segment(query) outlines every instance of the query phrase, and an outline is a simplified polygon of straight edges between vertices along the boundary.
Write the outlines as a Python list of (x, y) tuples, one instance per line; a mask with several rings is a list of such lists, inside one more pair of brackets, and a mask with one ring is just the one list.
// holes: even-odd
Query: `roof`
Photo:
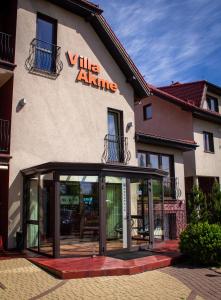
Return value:
[(142, 98), (146, 97), (150, 95), (150, 90), (145, 80), (119, 40), (116, 36), (104, 17), (101, 15), (103, 11), (96, 5), (88, 1), (84, 0), (47, 0), (61, 7), (85, 18), (86, 21), (89, 22), (96, 32), (109, 52), (120, 68), (126, 77), (127, 81), (131, 84), (134, 89), (136, 97)]
[(140, 167), (136, 166), (124, 165), (119, 164), (119, 165), (99, 163), (86, 163), (64, 162), (48, 162), (43, 164), (42, 164), (25, 169), (24, 168), (21, 172), (24, 176), (28, 176), (40, 173), (46, 173), (54, 171), (66, 175), (72, 174), (83, 175), (101, 175), (116, 174), (134, 176), (162, 177), (167, 175), (168, 173), (165, 171), (153, 168)]
[(148, 134), (139, 132), (136, 132), (136, 141), (141, 143), (145, 143), (154, 145), (158, 145), (163, 146), (170, 147), (184, 151), (187, 151), (196, 149), (198, 146), (195, 141), (191, 140), (185, 140), (170, 138), (157, 135)]
[(197, 82), (183, 83), (179, 83), (179, 82), (171, 84), (170, 86), (159, 87), (159, 89), (164, 91), (185, 101), (198, 107), (200, 107), (205, 85), (205, 81), (195, 81)]

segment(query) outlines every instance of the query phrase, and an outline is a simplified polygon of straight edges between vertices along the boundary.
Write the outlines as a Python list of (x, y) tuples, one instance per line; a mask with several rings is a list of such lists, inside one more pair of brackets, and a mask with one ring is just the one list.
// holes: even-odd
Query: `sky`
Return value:
[(145, 76), (146, 81), (157, 86), (162, 86), (171, 84), (171, 82), (187, 82), (205, 79), (217, 85), (221, 86), (221, 0), (94, 0), (93, 2), (97, 4), (104, 10), (103, 14), (119, 39), (139, 69), (142, 75)]

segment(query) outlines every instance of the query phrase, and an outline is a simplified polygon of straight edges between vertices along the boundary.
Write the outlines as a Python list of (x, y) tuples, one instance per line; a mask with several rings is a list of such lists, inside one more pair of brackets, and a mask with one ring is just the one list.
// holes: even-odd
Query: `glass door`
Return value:
[(148, 195), (148, 191), (147, 180), (136, 178), (130, 180), (130, 197), (131, 219), (131, 246), (133, 247), (148, 246), (149, 242), (149, 235), (150, 231), (149, 220), (149, 210)]
[(99, 254), (99, 238), (100, 234), (99, 229), (99, 193), (98, 176), (70, 176), (62, 175), (60, 178), (60, 256), (81, 255), (92, 255)]
[(106, 185), (106, 250), (111, 251), (123, 249), (128, 247), (127, 238), (127, 206), (126, 183), (126, 178), (116, 177), (108, 177), (108, 175), (105, 179)]
[(36, 51), (36, 57), (35, 65), (36, 63), (36, 68), (46, 72), (54, 72), (55, 70), (55, 66), (56, 48), (55, 43), (56, 45), (56, 30), (57, 26), (56, 21), (46, 16), (39, 14), (38, 13), (37, 22), (37, 30)]
[(26, 188), (27, 202), (27, 214), (26, 218), (27, 234), (26, 239), (27, 237), (26, 243), (28, 248), (32, 250), (38, 251), (39, 239), (39, 217), (38, 208), (39, 210), (38, 201), (38, 177), (33, 177), (28, 180), (26, 184), (27, 184)]
[(153, 199), (153, 207), (154, 227), (154, 242), (157, 247), (157, 245), (158, 243), (163, 241), (164, 239), (164, 224), (163, 205), (163, 198), (162, 191), (163, 193), (162, 186), (162, 180), (156, 179), (152, 179)]
[(120, 128), (120, 113), (116, 111), (109, 110), (108, 113), (108, 160), (114, 162), (119, 162), (120, 160), (120, 149), (121, 145)]
[(55, 213), (54, 200), (54, 190), (53, 173), (49, 173), (49, 174), (40, 175), (40, 181), (41, 193), (39, 199), (39, 252), (44, 253), (49, 255), (53, 255), (54, 228)]

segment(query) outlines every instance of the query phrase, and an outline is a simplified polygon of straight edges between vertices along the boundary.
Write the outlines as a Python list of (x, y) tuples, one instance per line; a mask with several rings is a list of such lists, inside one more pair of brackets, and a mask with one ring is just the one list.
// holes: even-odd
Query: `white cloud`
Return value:
[(120, 1), (114, 0), (110, 1), (100, 0), (101, 7), (105, 9), (104, 14), (128, 52), (135, 62), (147, 81), (156, 85), (165, 85), (172, 81), (195, 80), (200, 79), (202, 70), (206, 74), (208, 69), (214, 70), (214, 61), (217, 65), (217, 74), (221, 66), (221, 60), (217, 60), (217, 55), (221, 53), (221, 41), (220, 37), (221, 27), (221, 20), (220, 16), (221, 6), (220, 0), (187, 0), (183, 1), (175, 0), (171, 1), (167, 0), (135, 0), (137, 1), (127, 0)]

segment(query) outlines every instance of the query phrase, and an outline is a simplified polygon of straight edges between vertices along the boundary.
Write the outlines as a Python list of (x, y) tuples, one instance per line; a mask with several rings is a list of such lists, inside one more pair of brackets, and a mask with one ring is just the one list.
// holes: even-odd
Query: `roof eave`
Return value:
[(181, 150), (184, 152), (194, 150), (198, 147), (198, 145), (194, 143), (187, 143), (183, 141), (179, 141), (167, 138), (159, 137), (152, 136), (138, 133), (136, 133), (136, 142), (141, 143), (147, 144), (160, 146), (164, 146), (176, 149)]
[(93, 13), (94, 14), (100, 14), (104, 11), (100, 9), (100, 8), (96, 6), (83, 1), (73, 0), (48, 0), (48, 1), (61, 7), (67, 10), (83, 17), (86, 17)]

